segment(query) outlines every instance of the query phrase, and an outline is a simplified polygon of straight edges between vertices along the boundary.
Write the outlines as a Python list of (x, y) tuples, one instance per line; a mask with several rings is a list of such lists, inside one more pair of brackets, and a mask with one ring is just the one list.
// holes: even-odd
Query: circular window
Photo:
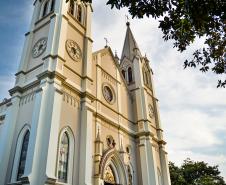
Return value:
[(114, 93), (111, 87), (105, 84), (104, 86), (103, 84), (103, 95), (106, 101), (112, 104), (114, 101)]

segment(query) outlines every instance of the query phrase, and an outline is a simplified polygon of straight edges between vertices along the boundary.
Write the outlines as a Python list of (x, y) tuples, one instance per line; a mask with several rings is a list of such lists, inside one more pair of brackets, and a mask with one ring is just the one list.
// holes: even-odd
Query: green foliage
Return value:
[[(194, 68), (199, 67), (200, 72), (206, 72), (211, 71), (217, 75), (221, 76), (226, 74), (226, 51), (225, 47), (226, 43), (226, 25), (225, 27), (226, 19), (225, 11), (226, 9), (226, 0), (107, 0), (107, 4), (114, 8), (120, 9), (124, 7), (127, 7), (132, 17), (142, 18), (145, 16), (160, 19), (159, 23), (159, 27), (162, 31), (164, 40), (174, 40), (174, 47), (178, 49), (178, 51), (183, 52), (190, 44), (194, 42), (195, 38), (199, 38), (203, 37), (205, 40), (205, 45), (203, 48), (199, 48), (195, 51), (191, 60), (187, 60), (183, 63), (185, 68), (190, 67)], [(218, 87), (226, 87), (226, 80), (218, 80)], [(81, 0), (85, 2), (92, 2), (92, 0)]]
[(209, 166), (207, 163), (203, 162), (195, 162), (189, 159), (186, 159), (181, 167), (179, 167), (175, 166), (175, 164), (170, 162), (169, 165), (171, 181), (172, 185), (226, 185), (226, 184), (223, 179), (220, 175), (220, 171), (218, 170), (218, 166)]

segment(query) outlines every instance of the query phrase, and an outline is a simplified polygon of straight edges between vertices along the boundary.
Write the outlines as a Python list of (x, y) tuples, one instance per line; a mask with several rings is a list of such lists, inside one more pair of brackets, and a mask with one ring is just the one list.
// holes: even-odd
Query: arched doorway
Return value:
[(103, 181), (103, 185), (123, 185), (128, 184), (126, 171), (126, 167), (123, 163), (117, 151), (115, 150), (108, 150), (103, 157), (100, 165), (101, 167), (101, 176)]
[(114, 171), (113, 170), (113, 169), (112, 165), (108, 165), (105, 170), (104, 173), (104, 185), (116, 185), (116, 175)]

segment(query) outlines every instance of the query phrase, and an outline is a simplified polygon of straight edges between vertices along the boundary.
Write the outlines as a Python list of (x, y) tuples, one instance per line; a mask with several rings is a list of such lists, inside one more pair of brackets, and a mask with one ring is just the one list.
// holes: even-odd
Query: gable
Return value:
[[(133, 120), (133, 113), (132, 96), (125, 81), (121, 72), (120, 67), (117, 61), (112, 53), (110, 48), (105, 48), (103, 49), (98, 51), (93, 54), (93, 59), (95, 59), (96, 67), (98, 71), (102, 71), (100, 72), (98, 77), (97, 75), (96, 86), (100, 86), (100, 92), (101, 92), (99, 97), (101, 102), (102, 102), (113, 109), (117, 112), (119, 109), (118, 105), (119, 106), (123, 108), (120, 111), (123, 115), (131, 120)], [(109, 86), (112, 90), (113, 91), (116, 98), (114, 102), (109, 104), (104, 97), (102, 92), (103, 88), (105, 85)], [(111, 113), (109, 112), (108, 112), (103, 108), (101, 109), (109, 114)]]

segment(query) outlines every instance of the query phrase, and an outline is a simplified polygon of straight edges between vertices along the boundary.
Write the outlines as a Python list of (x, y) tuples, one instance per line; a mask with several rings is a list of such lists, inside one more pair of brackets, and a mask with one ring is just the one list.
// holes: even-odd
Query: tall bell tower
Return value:
[[(7, 105), (6, 118), (0, 136), (0, 184), (27, 184), (36, 185), (53, 184), (57, 182), (66, 182), (69, 184), (91, 184), (91, 167), (92, 153), (87, 151), (91, 146), (91, 140), (86, 137), (90, 132), (86, 126), (87, 119), (91, 119), (90, 112), (87, 107), (92, 96), (91, 90), (92, 82), (92, 69), (90, 63), (92, 59), (91, 20), (92, 8), (91, 4), (71, 0), (67, 3), (66, 0), (34, 0), (34, 10), (29, 30), (25, 35), (25, 41), (21, 59), (16, 78), (15, 86), (10, 90), (11, 98)], [(76, 115), (74, 119), (78, 119), (84, 122), (83, 127), (78, 126), (79, 131), (84, 138), (80, 147), (80, 139), (77, 144), (78, 148), (74, 146), (77, 150), (81, 149), (84, 153), (78, 154), (76, 163), (76, 174), (78, 181), (72, 178), (71, 171), (64, 173), (65, 167), (62, 166), (62, 172), (56, 172), (56, 166), (63, 165), (59, 158), (58, 149), (59, 145), (58, 138), (59, 130), (63, 128), (61, 119), (63, 119), (61, 115), (63, 101), (68, 101), (70, 100), (76, 110), (70, 113)], [(72, 89), (76, 89), (77, 93), (83, 98), (81, 105), (77, 96), (72, 95)], [(74, 168), (74, 164), (67, 164), (67, 168)], [(67, 86), (67, 92), (63, 93), (64, 87), (62, 86)], [(78, 107), (83, 109), (83, 113), (80, 113)], [(75, 138), (69, 135), (70, 130), (68, 129), (68, 137)], [(73, 156), (68, 154), (71, 161)], [(51, 155), (54, 153), (58, 155)]]
[[(29, 32), (25, 34), (26, 38), (20, 64), (16, 75), (17, 79), (15, 86), (20, 86), (28, 83), (27, 79), (29, 78), (29, 80), (46, 71), (54, 71), (62, 74), (63, 70), (62, 66), (65, 65), (71, 70), (75, 70), (78, 75), (85, 77), (84, 89), (88, 83), (85, 80), (91, 78), (90, 69), (86, 62), (91, 60), (92, 53), (91, 48), (92, 48), (91, 29), (91, 19), (92, 9), (91, 4), (84, 4), (78, 0), (75, 4), (73, 0), (68, 2), (57, 0), (36, 0), (34, 3), (34, 11)], [(74, 82), (73, 79), (67, 78), (70, 80)], [(32, 71), (32, 75), (28, 73)]]

